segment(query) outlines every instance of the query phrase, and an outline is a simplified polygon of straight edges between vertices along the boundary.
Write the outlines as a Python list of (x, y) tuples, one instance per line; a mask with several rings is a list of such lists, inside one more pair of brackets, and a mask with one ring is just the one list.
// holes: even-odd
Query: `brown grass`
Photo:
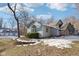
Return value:
[(0, 56), (2, 52), (8, 48), (10, 48), (16, 45), (16, 42), (13, 40), (0, 40)]
[(79, 57), (79, 41), (76, 42), (75, 41), (73, 45), (72, 43), (72, 48), (58, 49), (60, 48), (52, 47), (51, 45), (51, 47), (47, 45), (43, 45), (43, 43), (42, 43), (35, 45), (21, 46), (20, 47), (16, 46), (11, 48), (6, 49), (4, 52), (3, 51), (1, 55), (14, 56), (77, 56), (78, 55)]

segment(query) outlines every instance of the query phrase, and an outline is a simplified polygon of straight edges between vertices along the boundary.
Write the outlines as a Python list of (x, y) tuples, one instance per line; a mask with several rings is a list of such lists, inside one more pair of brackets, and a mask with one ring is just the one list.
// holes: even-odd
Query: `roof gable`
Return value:
[(40, 25), (38, 24), (42, 25), (42, 23), (37, 21), (33, 21), (35, 20), (32, 21), (27, 25), (28, 29), (31, 25), (35, 24), (33, 25)]
[(61, 30), (66, 30), (70, 24), (72, 25), (74, 24), (71, 24), (70, 22), (65, 24), (61, 27)]

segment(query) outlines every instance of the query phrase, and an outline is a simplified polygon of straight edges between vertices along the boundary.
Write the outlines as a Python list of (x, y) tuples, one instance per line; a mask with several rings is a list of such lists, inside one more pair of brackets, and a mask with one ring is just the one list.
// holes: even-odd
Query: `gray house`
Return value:
[(45, 37), (58, 36), (59, 36), (59, 28), (55, 26), (46, 25), (41, 23), (37, 21), (32, 21), (34, 22), (31, 22), (27, 29), (27, 33), (36, 32), (40, 33), (39, 34), (39, 36), (40, 38)]

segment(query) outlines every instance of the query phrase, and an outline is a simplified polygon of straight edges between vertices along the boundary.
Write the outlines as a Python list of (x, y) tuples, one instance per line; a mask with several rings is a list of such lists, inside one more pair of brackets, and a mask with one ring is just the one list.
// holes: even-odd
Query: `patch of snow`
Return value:
[(24, 44), (23, 46), (29, 46), (25, 44)]
[(25, 40), (23, 40), (19, 38), (16, 40), (19, 42), (28, 42)]
[[(58, 48), (64, 49), (65, 48), (72, 48), (71, 45), (72, 43), (73, 45), (72, 40), (60, 39), (39, 39), (41, 40), (35, 39), (31, 39), (30, 42), (37, 42), (33, 44), (28, 44), (30, 45), (34, 45), (38, 44), (42, 42), (45, 44), (43, 45), (54, 46)], [(20, 39), (17, 41), (26, 42), (26, 40), (20, 40)], [(27, 46), (26, 44), (25, 46)]]
[(15, 45), (18, 47), (23, 46), (21, 45)]
[(47, 40), (42, 40), (42, 43), (43, 41), (45, 45), (51, 46), (55, 46), (55, 47), (63, 49), (64, 48), (72, 48), (70, 44), (72, 44), (72, 41), (68, 40), (58, 39), (45, 39)]

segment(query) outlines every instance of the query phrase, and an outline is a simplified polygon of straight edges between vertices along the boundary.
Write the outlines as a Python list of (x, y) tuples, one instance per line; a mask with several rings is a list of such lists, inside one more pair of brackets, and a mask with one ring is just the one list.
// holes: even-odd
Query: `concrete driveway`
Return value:
[(14, 36), (0, 36), (0, 39), (12, 39), (14, 40), (18, 37)]
[(55, 39), (59, 39), (70, 40), (75, 41), (79, 41), (79, 36), (75, 36), (71, 35), (73, 36), (67, 36), (55, 37)]

